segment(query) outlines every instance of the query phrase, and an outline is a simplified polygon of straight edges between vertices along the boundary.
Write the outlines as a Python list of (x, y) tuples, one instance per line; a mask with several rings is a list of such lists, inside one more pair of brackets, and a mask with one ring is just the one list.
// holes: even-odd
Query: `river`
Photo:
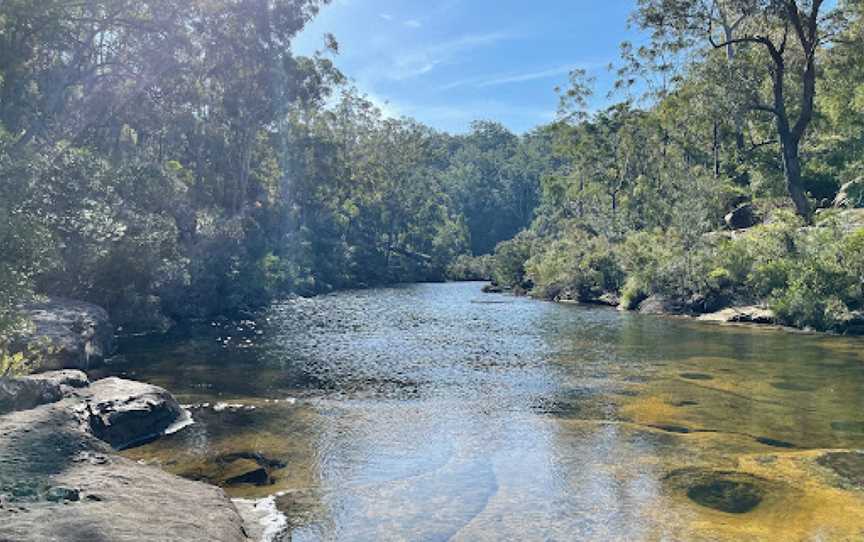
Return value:
[(768, 329), (711, 325), (688, 320), (637, 315), (605, 308), (555, 304), (497, 294), (483, 294), (479, 283), (413, 285), (339, 293), (278, 303), (254, 322), (216, 322), (165, 337), (126, 338), (107, 372), (164, 386), (190, 408), (197, 423), (179, 433), (125, 453), (183, 476), (221, 484), (233, 497), (271, 497), (288, 519), (284, 540), (864, 540), (864, 454), (834, 450), (864, 448), (864, 341)]

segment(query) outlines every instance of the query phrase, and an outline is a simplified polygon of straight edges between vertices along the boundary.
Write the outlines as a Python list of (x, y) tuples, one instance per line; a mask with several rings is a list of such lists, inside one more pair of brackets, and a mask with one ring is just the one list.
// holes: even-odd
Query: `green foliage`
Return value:
[(809, 231), (802, 231), (797, 238), (797, 254), (790, 258), (785, 286), (774, 290), (771, 297), (771, 305), (781, 322), (798, 327), (808, 327), (821, 330), (843, 331), (846, 325), (853, 317), (852, 312), (861, 308), (864, 301), (862, 293), (861, 268), (862, 229), (847, 235), (839, 225), (828, 225)]
[(605, 293), (617, 293), (621, 287), (624, 280), (624, 275), (613, 247), (605, 238), (587, 233), (578, 229), (571, 232), (545, 246), (543, 250), (533, 255), (525, 264), (527, 275), (534, 286), (532, 293), (550, 299), (556, 298), (563, 294), (582, 301), (595, 300)]
[[(560, 120), (519, 137), (496, 122), (476, 122), (468, 134), (450, 136), (408, 119), (390, 119), (350, 86), (324, 53), (305, 58), (293, 56), (289, 44), (326, 0), (79, 2), (18, 0), (0, 4), (0, 331), (1, 344), (14, 322), (14, 306), (36, 293), (82, 298), (106, 306), (115, 322), (128, 328), (161, 329), (172, 320), (251, 310), (284, 293), (314, 294), (335, 289), (404, 281), (491, 278), (503, 287), (587, 299), (619, 291), (628, 307), (655, 293), (701, 309), (732, 301), (770, 301), (784, 322), (837, 330), (861, 308), (862, 240), (825, 212), (813, 232), (790, 213), (772, 212), (767, 222), (734, 239), (718, 234), (724, 215), (743, 202), (789, 197), (791, 149), (802, 166), (801, 183), (819, 202), (833, 200), (839, 187), (864, 174), (862, 11), (860, 2), (841, 2), (819, 21), (837, 41), (803, 56), (797, 32), (784, 52), (783, 112), (753, 102), (771, 103), (771, 58), (762, 42), (747, 40), (719, 49), (704, 44), (705, 23), (717, 10), (742, 9), (739, 32), (772, 40), (796, 23), (785, 8), (766, 12), (767, 5), (681, 1), (639, 0), (635, 21), (652, 31), (650, 47), (623, 46), (617, 91), (646, 90), (645, 101), (629, 96), (605, 110), (586, 114), (591, 80), (577, 69), (563, 90)], [(814, 116), (807, 112), (808, 77), (818, 77)], [(848, 185), (847, 206), (859, 205), (859, 183)], [(798, 121), (784, 132), (783, 117)]]
[(0, 350), (0, 380), (13, 376), (19, 376), (28, 373), (31, 365), (24, 353), (21, 352), (10, 354)]
[(526, 276), (525, 266), (532, 254), (533, 245), (535, 240), (533, 236), (527, 233), (521, 233), (511, 240), (499, 243), (495, 250), (492, 267), (492, 279), (494, 283), (502, 287), (523, 291), (529, 290), (533, 285)]
[(472, 256), (464, 254), (457, 257), (447, 268), (447, 279), (455, 281), (488, 281), (492, 280), (493, 255)]

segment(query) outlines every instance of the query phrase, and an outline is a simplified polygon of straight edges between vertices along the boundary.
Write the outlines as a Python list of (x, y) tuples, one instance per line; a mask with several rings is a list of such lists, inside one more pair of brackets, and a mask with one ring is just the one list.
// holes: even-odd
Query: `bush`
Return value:
[(839, 225), (835, 224), (809, 230), (802, 230), (797, 241), (798, 252), (790, 256), (790, 260), (787, 264), (787, 285), (774, 290), (770, 300), (771, 307), (776, 311), (779, 322), (797, 327), (807, 327), (819, 330), (843, 331), (846, 324), (853, 318), (853, 311), (862, 307), (862, 270), (864, 258), (861, 254), (864, 243), (864, 230), (846, 234)]
[(448, 266), (446, 274), (448, 280), (457, 281), (488, 281), (492, 280), (493, 255), (474, 256), (468, 255), (460, 255)]
[(619, 251), (622, 266), (628, 277), (624, 292), (626, 301), (632, 303), (641, 297), (657, 294), (672, 299), (688, 300), (694, 296), (711, 296), (716, 294), (717, 287), (710, 279), (713, 270), (714, 248), (711, 244), (700, 238), (689, 238), (674, 230), (663, 231), (656, 230), (649, 232), (638, 232), (630, 235), (626, 238)]
[(522, 232), (513, 239), (499, 244), (495, 250), (492, 267), (492, 279), (494, 283), (502, 287), (529, 291), (533, 285), (526, 277), (525, 264), (531, 256), (534, 237), (530, 233)]
[(570, 295), (581, 301), (595, 300), (605, 293), (617, 293), (623, 284), (624, 275), (612, 246), (605, 238), (588, 234), (578, 230), (550, 244), (546, 249), (530, 258), (526, 264), (527, 275), (534, 285), (533, 294), (553, 300), (562, 294)]

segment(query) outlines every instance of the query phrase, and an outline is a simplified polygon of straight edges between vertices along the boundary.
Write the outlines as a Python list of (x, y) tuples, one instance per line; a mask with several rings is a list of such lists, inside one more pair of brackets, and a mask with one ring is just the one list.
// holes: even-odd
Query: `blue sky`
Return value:
[(518, 133), (553, 120), (558, 101), (553, 88), (566, 84), (568, 72), (576, 67), (585, 69), (598, 80), (594, 106), (603, 105), (611, 76), (605, 67), (617, 58), (620, 41), (639, 39), (635, 32), (627, 29), (627, 19), (636, 1), (632, 0), (538, 0), (534, 3), (517, 0), (333, 0), (294, 42), (295, 53), (308, 54), (322, 47), (324, 33), (334, 33), (342, 49), (334, 62), (389, 115), (408, 115), (441, 130), (463, 133), (474, 119), (498, 120)]

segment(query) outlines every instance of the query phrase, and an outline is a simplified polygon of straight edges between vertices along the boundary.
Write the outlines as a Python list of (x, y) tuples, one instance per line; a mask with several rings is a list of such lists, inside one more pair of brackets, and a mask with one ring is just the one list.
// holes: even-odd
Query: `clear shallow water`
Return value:
[[(846, 471), (820, 460), (822, 449), (864, 448), (864, 341), (753, 328), (713, 326), (690, 321), (623, 314), (611, 309), (560, 305), (480, 292), (480, 283), (420, 285), (342, 293), (279, 303), (257, 322), (218, 323), (173, 337), (126, 339), (108, 372), (161, 384), (191, 406), (197, 424), (127, 455), (152, 462), (180, 475), (222, 484), (232, 496), (259, 497), (277, 494), (277, 506), (290, 518), (285, 540), (716, 540), (729, 539), (864, 540), (864, 466), (854, 454)], [(262, 486), (230, 480), (251, 468), (263, 465), (271, 479)], [(756, 506), (732, 513), (716, 503), (717, 494)]]

